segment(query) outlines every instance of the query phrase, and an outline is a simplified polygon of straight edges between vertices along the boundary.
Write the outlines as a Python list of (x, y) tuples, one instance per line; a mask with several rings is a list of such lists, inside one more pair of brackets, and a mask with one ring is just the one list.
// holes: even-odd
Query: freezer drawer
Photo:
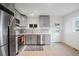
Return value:
[(0, 46), (0, 56), (8, 56), (8, 44), (6, 45)]

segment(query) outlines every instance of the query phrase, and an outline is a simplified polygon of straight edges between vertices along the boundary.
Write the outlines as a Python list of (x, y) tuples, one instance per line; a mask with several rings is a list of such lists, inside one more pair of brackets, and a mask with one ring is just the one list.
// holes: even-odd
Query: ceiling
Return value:
[(42, 14), (47, 15), (59, 16), (63, 16), (68, 14), (78, 9), (79, 8), (79, 4), (77, 3), (16, 3), (15, 6), (16, 9), (21, 13), (28, 16), (30, 15), (34, 16), (33, 15), (35, 16), (40, 15), (44, 15)]

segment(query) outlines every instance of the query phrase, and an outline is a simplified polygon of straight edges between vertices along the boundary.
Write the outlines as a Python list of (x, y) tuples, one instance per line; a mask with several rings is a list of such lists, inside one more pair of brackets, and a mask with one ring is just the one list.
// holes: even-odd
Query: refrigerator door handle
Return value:
[(10, 27), (14, 19), (15, 19), (13, 15), (10, 19), (10, 22), (9, 27)]

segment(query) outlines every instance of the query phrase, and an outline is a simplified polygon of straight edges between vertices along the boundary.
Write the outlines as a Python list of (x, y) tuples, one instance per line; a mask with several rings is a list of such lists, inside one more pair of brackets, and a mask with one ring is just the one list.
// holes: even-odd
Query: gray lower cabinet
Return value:
[(40, 35), (26, 35), (25, 38), (25, 44), (40, 44)]
[(51, 36), (48, 34), (43, 34), (42, 36), (42, 40), (43, 44), (50, 44), (50, 40)]
[(25, 44), (30, 44), (31, 42), (30, 35), (26, 35), (25, 38)]
[[(36, 35), (32, 34), (34, 35), (30, 34), (28, 35), (26, 35), (25, 38), (25, 44), (50, 44), (50, 40), (51, 36), (48, 34), (44, 34), (40, 35), (42, 34)], [(41, 37), (42, 35), (42, 39)]]

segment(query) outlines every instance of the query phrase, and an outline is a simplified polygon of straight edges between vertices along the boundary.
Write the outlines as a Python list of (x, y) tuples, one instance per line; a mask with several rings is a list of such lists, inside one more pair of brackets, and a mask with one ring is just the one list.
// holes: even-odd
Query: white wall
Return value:
[(68, 15), (64, 16), (64, 42), (74, 48), (78, 49), (79, 51), (79, 32), (73, 32), (72, 26), (73, 28), (72, 23), (72, 22), (75, 17), (79, 17), (79, 11), (78, 10)]

